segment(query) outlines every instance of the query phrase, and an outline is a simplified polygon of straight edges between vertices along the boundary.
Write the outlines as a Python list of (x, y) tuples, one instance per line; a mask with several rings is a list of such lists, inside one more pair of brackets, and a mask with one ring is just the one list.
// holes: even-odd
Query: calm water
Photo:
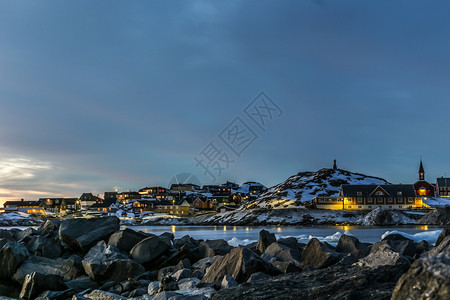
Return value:
[(441, 226), (408, 226), (386, 227), (350, 226), (319, 226), (311, 227), (291, 226), (287, 227), (265, 226), (125, 226), (135, 230), (140, 230), (149, 233), (160, 234), (164, 232), (172, 232), (177, 239), (185, 235), (189, 235), (196, 239), (223, 239), (229, 241), (233, 239), (241, 241), (245, 244), (257, 240), (258, 236), (260, 230), (265, 229), (275, 234), (279, 237), (288, 237), (290, 236), (298, 238), (300, 242), (307, 242), (312, 236), (332, 243), (337, 241), (342, 233), (346, 232), (356, 237), (362, 242), (368, 242), (372, 243), (380, 240), (383, 234), (389, 231), (399, 231), (411, 238), (418, 240), (424, 239), (434, 243), (443, 227)]

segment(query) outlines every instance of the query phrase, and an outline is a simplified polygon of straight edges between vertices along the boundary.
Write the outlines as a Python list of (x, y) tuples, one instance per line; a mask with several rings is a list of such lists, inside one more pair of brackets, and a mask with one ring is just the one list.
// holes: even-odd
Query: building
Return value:
[(429, 183), (425, 180), (425, 173), (423, 165), (422, 160), (420, 160), (419, 173), (418, 171), (419, 177), (419, 179), (414, 185), (415, 192), (417, 196), (427, 196), (431, 197), (435, 196), (435, 189), (433, 185)]
[(192, 202), (192, 206), (196, 209), (203, 210), (209, 210), (213, 208), (213, 201), (207, 197), (201, 197), (199, 196), (195, 198), (196, 199)]
[(436, 179), (436, 192), (437, 196), (442, 197), (450, 197), (450, 178), (446, 178), (442, 177)]
[(7, 201), (3, 204), (5, 212), (17, 211), (32, 214), (45, 214), (45, 210), (40, 206), (41, 202), (42, 201), (25, 201), (22, 199), (19, 201)]
[(142, 198), (138, 200), (137, 200), (132, 203), (133, 210), (135, 214), (140, 214), (144, 212), (145, 211), (155, 211), (157, 203), (157, 199), (155, 198)]
[(128, 192), (117, 193), (117, 200), (124, 205), (130, 202), (130, 200), (140, 199), (142, 198), (141, 193), (128, 191)]
[(422, 197), (417, 196), (413, 185), (408, 184), (366, 185), (357, 185), (345, 184), (341, 186), (339, 197), (318, 197), (314, 198), (313, 202), (316, 208), (322, 209), (343, 210), (371, 210), (380, 207), (390, 209), (399, 209), (397, 210), (422, 208), (423, 206)]
[(47, 212), (55, 213), (60, 214), (64, 214), (72, 212), (76, 210), (77, 210), (77, 206), (79, 203), (77, 198), (41, 198), (39, 200), (40, 202), (40, 206)]
[(80, 209), (83, 210), (88, 210), (90, 206), (91, 206), (94, 204), (103, 202), (101, 201), (103, 200), (99, 197), (95, 196), (91, 193), (84, 193), (79, 197), (78, 201), (79, 200)]
[(186, 216), (189, 215), (191, 207), (189, 203), (185, 200), (179, 201), (179, 202), (164, 200), (160, 201), (158, 201), (156, 205), (156, 212), (160, 213), (164, 213), (172, 215), (182, 216)]
[(214, 205), (218, 205), (223, 203), (227, 203), (229, 202), (229, 198), (231, 194), (231, 187), (226, 186), (222, 185), (204, 185), (202, 188), (203, 192), (204, 190), (204, 195), (208, 197), (212, 202)]
[(141, 197), (149, 198), (153, 198), (157, 199), (162, 200), (166, 199), (168, 194), (168, 190), (166, 188), (157, 186), (155, 187), (146, 187), (142, 189), (139, 190), (139, 195), (140, 193)]
[(102, 202), (96, 203), (90, 206), (89, 209), (89, 213), (98, 215), (115, 216), (116, 214), (118, 209), (118, 205), (117, 200), (109, 198), (108, 199)]
[(189, 191), (193, 192), (198, 191), (200, 190), (200, 186), (191, 183), (187, 183), (185, 184), (172, 184), (170, 188), (170, 190), (174, 191), (178, 191), (183, 192)]

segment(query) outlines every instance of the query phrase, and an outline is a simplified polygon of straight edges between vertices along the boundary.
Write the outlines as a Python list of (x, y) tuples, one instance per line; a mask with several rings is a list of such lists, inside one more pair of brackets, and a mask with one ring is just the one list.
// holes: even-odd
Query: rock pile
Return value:
[[(444, 229), (434, 248), (425, 242), (417, 243), (397, 234), (392, 234), (373, 244), (360, 243), (354, 236), (342, 235), (336, 247), (313, 238), (306, 244), (301, 244), (294, 238), (277, 239), (271, 232), (261, 231), (258, 242), (245, 246), (233, 247), (223, 240), (196, 240), (188, 236), (176, 239), (171, 233), (157, 235), (134, 231), (130, 229), (120, 230), (117, 217), (48, 221), (36, 229), (0, 231), (0, 295), (26, 299), (193, 299), (297, 299), (301, 296), (310, 299), (390, 299), (420, 299), (426, 297), (433, 299), (445, 299), (449, 292), (450, 256), (450, 232)], [(10, 286), (6, 293), (2, 294), (3, 286)]]

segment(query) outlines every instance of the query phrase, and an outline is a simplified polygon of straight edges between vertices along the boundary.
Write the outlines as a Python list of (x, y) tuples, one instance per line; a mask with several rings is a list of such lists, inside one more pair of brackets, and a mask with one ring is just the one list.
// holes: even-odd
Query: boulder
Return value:
[(14, 233), (14, 237), (16, 241), (27, 243), (31, 237), (31, 236), (39, 234), (38, 233), (35, 229), (31, 228), (28, 228)]
[(247, 283), (250, 283), (261, 280), (265, 280), (272, 277), (262, 272), (256, 272), (258, 273), (254, 273), (248, 278)]
[(179, 248), (180, 248), (183, 246), (184, 246), (191, 249), (198, 248), (200, 242), (194, 239), (188, 235), (186, 235), (179, 239), (174, 239), (173, 242), (174, 247)]
[(8, 242), (0, 250), (0, 279), (7, 279), (11, 278), (25, 259), (30, 255), (24, 243)]
[(201, 274), (200, 279), (205, 273), (207, 268), (211, 266), (216, 260), (224, 256), (216, 256), (212, 257), (207, 257), (203, 259), (198, 260), (197, 262), (192, 265), (192, 268)]
[(168, 250), (172, 246), (167, 241), (167, 239), (163, 239), (156, 236), (151, 236), (146, 238), (137, 244), (131, 249), (130, 254), (132, 258), (136, 261), (141, 264), (150, 262), (156, 259)]
[(175, 266), (170, 266), (162, 268), (161, 268), (158, 272), (157, 278), (159, 282), (160, 281), (164, 278), (171, 275), (171, 274), (175, 272), (176, 268)]
[(175, 269), (176, 271), (184, 269), (191, 269), (192, 267), (191, 263), (190, 263), (189, 259), (185, 258), (185, 259), (180, 260), (178, 264), (177, 264)]
[(8, 240), (4, 238), (0, 238), (0, 250), (8, 241)]
[(362, 267), (375, 268), (381, 266), (397, 266), (401, 269), (405, 271), (409, 267), (410, 263), (408, 259), (401, 254), (393, 250), (387, 243), (383, 243), (376, 247), (371, 250), (370, 254), (363, 258), (359, 260), (356, 264)]
[(46, 275), (34, 272), (26, 275), (20, 294), (20, 298), (32, 299), (41, 292), (46, 290), (59, 291), (67, 289), (67, 286), (65, 285), (62, 277), (55, 275)]
[(171, 275), (177, 282), (181, 280), (182, 279), (188, 278), (192, 277), (192, 271), (189, 269), (182, 269), (177, 271)]
[(188, 259), (190, 263), (194, 263), (200, 259), (199, 248), (197, 247), (193, 249), (183, 245), (180, 249), (175, 249), (175, 252), (171, 252), (167, 251), (165, 254), (160, 256), (152, 262), (152, 268), (155, 269), (161, 268), (169, 266), (173, 266), (177, 265), (180, 261), (184, 259)]
[(434, 210), (433, 210), (425, 215), (417, 221), (417, 224), (432, 225), (450, 225), (450, 207), (446, 207), (442, 208), (438, 208)]
[(304, 269), (309, 268), (320, 269), (328, 267), (338, 262), (340, 258), (340, 254), (336, 252), (332, 246), (325, 242), (320, 242), (317, 238), (312, 238), (308, 243), (304, 250), (303, 250), (301, 259), (302, 261), (301, 268)]
[(73, 290), (77, 292), (81, 292), (89, 288), (90, 289), (94, 290), (98, 288), (99, 286), (96, 282), (92, 281), (90, 277), (88, 276), (82, 276), (75, 279), (67, 281), (65, 283), (68, 288)]
[(83, 296), (89, 299), (96, 300), (124, 300), (128, 298), (124, 297), (123, 297), (119, 295), (105, 291), (99, 290), (94, 290), (91, 292), (83, 295)]
[(369, 253), (370, 249), (370, 244), (360, 243), (360, 241), (355, 237), (343, 234), (340, 238), (336, 247), (336, 252), (351, 254), (357, 257), (363, 257), (367, 255)]
[(436, 254), (441, 253), (450, 252), (450, 236), (446, 236), (442, 241), (440, 241), (439, 245), (433, 248), (428, 252), (431, 254)]
[(176, 238), (175, 237), (173, 233), (171, 232), (166, 232), (162, 233), (159, 237), (163, 238), (167, 238), (172, 241)]
[(385, 244), (390, 247), (394, 251), (404, 256), (413, 257), (416, 255), (417, 248), (415, 242), (399, 234), (389, 234), (380, 241), (373, 244), (372, 249), (371, 247), (370, 253), (377, 252), (380, 247), (383, 248)]
[(280, 271), (267, 262), (260, 258), (257, 254), (246, 248), (240, 246), (235, 248), (228, 254), (218, 259), (207, 269), (206, 273), (201, 282), (204, 283), (215, 283), (220, 285), (223, 277), (228, 274), (232, 276), (239, 283), (245, 282), (249, 278), (251, 274), (258, 272), (263, 272), (270, 275), (277, 275), (281, 273)]
[(45, 235), (37, 235), (39, 236), (34, 236), (27, 242), (27, 247), (33, 254), (50, 258), (56, 258), (61, 257), (62, 253), (62, 247), (60, 242), (58, 238)]
[(228, 242), (222, 239), (219, 239), (215, 240), (208, 240), (200, 242), (200, 253), (201, 251), (203, 257), (212, 257), (216, 255), (224, 255), (230, 252), (233, 247), (228, 244)]
[(234, 279), (232, 276), (228, 275), (224, 275), (224, 276), (221, 282), (221, 287), (224, 288), (230, 288), (235, 287), (239, 285)]
[(155, 281), (151, 282), (148, 286), (148, 294), (150, 295), (154, 295), (158, 293), (161, 283), (161, 281)]
[(291, 262), (275, 261), (271, 263), (273, 264), (272, 265), (283, 273), (289, 273), (302, 271), (298, 264)]
[(54, 219), (52, 220), (47, 220), (45, 223), (41, 224), (37, 230), (38, 233), (41, 234), (46, 234), (53, 231), (57, 231), (59, 229), (60, 221), (59, 219)]
[(444, 228), (438, 237), (438, 238), (435, 244), (436, 247), (439, 246), (440, 243), (448, 236), (450, 236), (450, 228)]
[(74, 291), (70, 289), (65, 289), (67, 290), (59, 291), (55, 291), (47, 290), (39, 294), (37, 298), (34, 299), (38, 300), (62, 300), (73, 299), (74, 293), (76, 291)]
[(13, 230), (1, 229), (0, 230), (0, 238), (3, 238), (7, 240), (8, 241), (16, 241), (14, 237)]
[(265, 230), (261, 230), (259, 233), (259, 236), (258, 241), (256, 247), (257, 249), (261, 254), (265, 252), (265, 250), (268, 246), (274, 242), (276, 242), (276, 239), (275, 234), (269, 232)]
[(76, 251), (80, 250), (86, 253), (93, 246), (101, 240), (107, 240), (115, 232), (119, 230), (119, 219), (116, 217), (104, 217), (100, 218), (85, 219), (83, 218), (75, 219), (70, 219), (62, 220), (59, 229), (59, 239), (68, 246), (72, 251)]
[(76, 266), (74, 260), (68, 259), (65, 260), (60, 258), (55, 260), (43, 257), (34, 256), (30, 256), (17, 270), (13, 278), (22, 285), (24, 281), (26, 276), (26, 275), (34, 272), (39, 273), (45, 275), (55, 275), (60, 276), (64, 278), (64, 280), (72, 280), (81, 275), (79, 270)]
[(300, 266), (301, 262), (302, 252), (297, 250), (294, 250), (284, 245), (275, 242), (266, 248), (266, 249), (264, 253), (272, 257), (276, 258), (277, 261), (282, 262), (286, 262), (294, 264), (296, 266)]
[(409, 269), (398, 281), (392, 296), (391, 300), (416, 299), (430, 299), (428, 300), (448, 299), (450, 294), (450, 253), (442, 253), (435, 255), (429, 255), (414, 261)]
[(401, 211), (397, 210), (391, 210), (380, 208), (376, 208), (363, 217), (356, 222), (360, 225), (371, 226), (384, 226), (406, 224), (412, 224), (416, 222), (415, 220), (410, 218), (406, 214)]
[(174, 278), (173, 278), (169, 276), (162, 279), (161, 282), (158, 292), (167, 291), (173, 291), (178, 290), (178, 285)]
[(282, 245), (284, 245), (294, 250), (298, 250), (301, 249), (297, 239), (293, 237), (289, 237), (285, 238), (279, 238), (277, 242)]
[(133, 230), (126, 228), (126, 229), (116, 232), (109, 237), (108, 245), (114, 246), (115, 247), (122, 251), (128, 252), (138, 243), (149, 236), (149, 234), (146, 234), (142, 232), (137, 232)]
[(200, 282), (200, 279), (193, 277), (192, 278), (188, 278), (182, 279), (179, 281), (178, 282), (178, 286), (180, 290), (188, 290), (193, 289), (195, 288), (197, 283)]
[(87, 275), (93, 280), (97, 282), (105, 282), (110, 281), (119, 282), (127, 279), (128, 278), (133, 278), (145, 272), (144, 267), (132, 260), (125, 254), (120, 252), (118, 249), (110, 245), (108, 247), (104, 241), (100, 241), (97, 245), (91, 248), (84, 258), (82, 262), (83, 267)]

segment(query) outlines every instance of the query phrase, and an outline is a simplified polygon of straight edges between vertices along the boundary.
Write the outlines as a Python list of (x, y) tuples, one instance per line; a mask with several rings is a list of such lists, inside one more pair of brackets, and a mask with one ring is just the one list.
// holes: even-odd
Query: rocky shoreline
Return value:
[(21, 231), (17, 229), (0, 230), (0, 299), (22, 298), (27, 299), (233, 299), (297, 299), (301, 297), (307, 299), (419, 299), (425, 296), (429, 299), (447, 299), (450, 292), (450, 229), (443, 229), (434, 247), (425, 241), (417, 243), (399, 234), (392, 234), (373, 244), (359, 242), (354, 236), (342, 235), (336, 247), (313, 238), (306, 244), (301, 244), (294, 238), (284, 238), (276, 239), (275, 235), (264, 230), (260, 231), (258, 242), (243, 246), (233, 247), (223, 240), (196, 240), (188, 236), (177, 239), (169, 232), (158, 236), (128, 229), (120, 230), (119, 220), (115, 217), (87, 219), (48, 220), (37, 229), (30, 228)]

